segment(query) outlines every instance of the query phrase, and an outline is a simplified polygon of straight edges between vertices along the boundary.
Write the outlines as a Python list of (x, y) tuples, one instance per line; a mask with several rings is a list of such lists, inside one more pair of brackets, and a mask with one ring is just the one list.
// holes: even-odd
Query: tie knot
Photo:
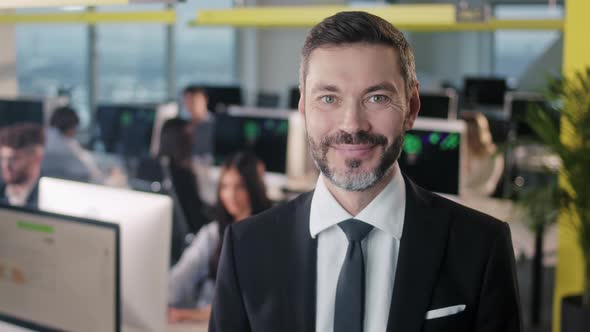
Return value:
[(349, 242), (359, 242), (363, 240), (374, 227), (362, 221), (354, 219), (349, 219), (339, 223), (338, 225), (343, 231), (347, 237)]

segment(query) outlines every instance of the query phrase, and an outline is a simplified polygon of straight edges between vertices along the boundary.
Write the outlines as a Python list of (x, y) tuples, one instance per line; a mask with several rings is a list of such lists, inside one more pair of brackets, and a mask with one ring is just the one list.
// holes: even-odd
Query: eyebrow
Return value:
[(369, 87), (365, 90), (365, 94), (366, 94), (382, 90), (391, 91), (389, 92), (397, 93), (399, 92), (396, 86), (389, 82), (383, 82)]
[(340, 90), (336, 85), (328, 84), (320, 84), (315, 86), (314, 86), (311, 91), (312, 94), (320, 92), (339, 92)]

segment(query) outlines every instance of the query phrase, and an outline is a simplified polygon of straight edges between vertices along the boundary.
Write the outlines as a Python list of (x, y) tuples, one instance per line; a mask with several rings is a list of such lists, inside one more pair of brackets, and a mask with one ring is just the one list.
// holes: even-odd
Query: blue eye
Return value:
[(336, 102), (334, 101), (336, 101), (334, 96), (325, 96), (321, 97), (322, 102), (326, 103), (327, 104), (332, 104)]

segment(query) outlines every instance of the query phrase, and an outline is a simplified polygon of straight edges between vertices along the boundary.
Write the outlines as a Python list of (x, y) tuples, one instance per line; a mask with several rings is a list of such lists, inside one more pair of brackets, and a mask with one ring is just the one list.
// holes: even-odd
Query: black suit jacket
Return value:
[[(26, 202), (26, 206), (33, 209), (37, 209), (38, 207), (38, 182), (39, 184), (38, 180), (35, 185), (29, 194), (29, 195)], [(6, 194), (6, 185), (2, 183), (0, 183), (0, 203), (7, 205), (11, 205)]]
[[(507, 224), (422, 189), (406, 178), (406, 210), (387, 332), (442, 331), (512, 332), (521, 330), (520, 311), (512, 245)], [(307, 193), (292, 201), (229, 227), (226, 232), (217, 278), (216, 291), (209, 331), (225, 332), (246, 331), (314, 331), (316, 307), (316, 262), (317, 242), (309, 234), (309, 217), (312, 193)], [(462, 313), (425, 321), (427, 311), (465, 303), (466, 308)]]

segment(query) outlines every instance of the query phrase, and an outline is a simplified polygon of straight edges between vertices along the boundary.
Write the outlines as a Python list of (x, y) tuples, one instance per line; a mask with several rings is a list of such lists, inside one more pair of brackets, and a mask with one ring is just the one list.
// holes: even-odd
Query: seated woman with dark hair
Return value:
[(217, 195), (218, 199), (216, 213), (216, 220), (204, 226), (195, 237), (190, 246), (186, 249), (178, 263), (172, 268), (169, 281), (169, 318), (170, 322), (187, 321), (208, 321), (210, 314), (210, 307), (212, 300), (217, 269), (222, 246), (223, 234), (227, 226), (268, 209), (272, 205), (266, 194), (266, 189), (263, 181), (264, 165), (251, 153), (239, 153), (229, 158), (222, 166)]
[[(159, 150), (157, 158), (143, 160), (137, 169), (136, 178), (144, 181), (161, 183), (165, 193), (170, 194), (175, 202), (171, 260), (172, 265), (177, 261), (185, 247), (185, 235), (190, 234), (195, 234), (208, 220), (205, 213), (205, 207), (199, 195), (197, 178), (193, 171), (191, 162), (192, 140), (192, 134), (188, 121), (176, 118), (165, 122), (161, 131)], [(166, 185), (166, 179), (170, 180), (171, 187)]]

